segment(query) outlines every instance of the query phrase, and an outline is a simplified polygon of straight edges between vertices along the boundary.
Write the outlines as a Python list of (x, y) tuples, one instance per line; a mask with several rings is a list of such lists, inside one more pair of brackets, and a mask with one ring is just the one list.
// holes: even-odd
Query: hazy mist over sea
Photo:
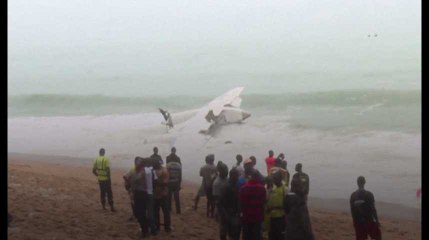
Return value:
[(115, 1), (46, 1), (13, 0), (8, 3), (8, 152), (95, 157), (100, 146), (104, 146), (117, 166), (128, 168), (136, 155), (150, 155), (152, 146), (157, 145), (164, 157), (174, 142), (161, 124), (162, 116), (156, 112), (158, 107), (178, 112), (201, 107), (217, 96), (236, 86), (244, 86), (242, 108), (253, 114), (244, 124), (226, 126), (206, 144), (194, 152), (177, 149), (184, 160), (184, 170), (188, 180), (199, 181), (197, 172), (206, 153), (214, 152), (218, 159), (232, 165), (236, 153), (257, 156), (259, 169), (265, 170), (264, 158), (268, 149), (285, 153), (291, 173), (296, 162), (301, 162), (312, 180), (311, 195), (326, 198), (348, 198), (355, 185), (356, 177), (361, 174), (367, 177), (368, 186), (381, 201), (399, 203), (416, 207), (415, 191), (421, 184), (421, 2), (401, 0), (323, 1)]

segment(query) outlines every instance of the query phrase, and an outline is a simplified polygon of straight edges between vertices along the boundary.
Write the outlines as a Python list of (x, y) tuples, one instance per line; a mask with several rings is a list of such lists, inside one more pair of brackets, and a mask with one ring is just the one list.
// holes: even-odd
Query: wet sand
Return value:
[[(66, 159), (24, 156), (14, 155), (9, 155), (8, 164), (8, 210), (13, 216), (13, 221), (8, 229), (8, 239), (138, 239), (140, 231), (137, 221), (127, 221), (131, 214), (128, 194), (123, 187), (122, 174), (126, 171), (114, 169), (112, 173), (112, 184), (115, 206), (118, 212), (102, 211), (99, 201), (99, 190), (96, 178), (92, 175), (90, 162), (73, 160), (74, 164), (62, 164)], [(150, 239), (218, 239), (218, 225), (214, 220), (205, 218), (205, 197), (200, 200), (199, 209), (196, 211), (191, 208), (197, 188), (196, 184), (184, 183), (181, 190), (182, 212), (181, 216), (172, 212), (172, 222), (173, 232), (167, 233), (163, 231), (157, 236)], [(348, 211), (342, 211), (331, 207), (339, 204), (334, 200), (310, 199), (309, 204), (311, 218), (316, 239), (322, 240), (337, 239), (350, 240), (354, 239), (354, 233), (351, 217)], [(380, 214), (381, 228), (384, 239), (396, 240), (421, 239), (421, 222), (416, 220), (410, 220), (410, 216), (392, 218)], [(394, 206), (377, 203), (377, 208), (394, 208), (386, 210), (396, 211)], [(323, 204), (323, 208), (313, 206)]]

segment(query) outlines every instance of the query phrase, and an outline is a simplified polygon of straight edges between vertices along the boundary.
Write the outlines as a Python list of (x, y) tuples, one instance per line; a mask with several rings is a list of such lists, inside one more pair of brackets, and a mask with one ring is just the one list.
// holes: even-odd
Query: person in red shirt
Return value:
[(243, 240), (262, 240), (262, 223), (264, 219), (264, 205), (266, 201), (266, 190), (260, 179), (259, 174), (256, 170), (251, 170), (251, 177), (240, 189), (239, 195), (240, 201), (241, 212), (241, 216), (243, 232)]
[(269, 155), (265, 160), (267, 167), (267, 174), (269, 174), (271, 168), (274, 167), (276, 160), (275, 162), (274, 154), (273, 150), (269, 150)]

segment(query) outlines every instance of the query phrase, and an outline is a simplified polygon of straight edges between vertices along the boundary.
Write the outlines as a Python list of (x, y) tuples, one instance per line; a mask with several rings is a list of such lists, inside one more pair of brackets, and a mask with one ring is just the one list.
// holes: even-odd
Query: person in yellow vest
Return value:
[(113, 196), (111, 186), (110, 165), (109, 160), (105, 155), (105, 149), (101, 148), (99, 152), (99, 156), (95, 159), (93, 166), (93, 171), (92, 171), (95, 176), (97, 176), (100, 188), (100, 198), (103, 209), (104, 210), (106, 210), (105, 205), (106, 200), (105, 199), (107, 193), (108, 202), (111, 208), (111, 212), (115, 212), (115, 210), (113, 204)]
[(273, 173), (272, 178), (274, 183), (273, 188), (269, 190), (268, 197), (268, 201), (266, 206), (266, 210), (269, 217), (269, 240), (284, 239), (285, 229), (286, 227), (284, 207), (284, 202), (287, 190), (283, 182), (283, 177), (281, 171), (276, 171), (278, 172)]

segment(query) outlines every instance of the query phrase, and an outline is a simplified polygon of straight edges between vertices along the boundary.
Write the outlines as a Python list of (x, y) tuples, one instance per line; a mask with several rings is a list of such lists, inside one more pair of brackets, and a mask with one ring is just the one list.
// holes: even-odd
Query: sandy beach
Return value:
[[(115, 206), (118, 212), (102, 211), (99, 201), (99, 190), (96, 178), (92, 175), (90, 163), (83, 161), (74, 161), (75, 164), (63, 164), (64, 159), (36, 157), (24, 157), (17, 155), (9, 155), (8, 164), (8, 210), (13, 216), (13, 221), (8, 229), (8, 239), (138, 239), (140, 231), (137, 222), (128, 220), (131, 214), (128, 195), (123, 186), (122, 175), (126, 170), (118, 169), (113, 169), (112, 176), (112, 184)], [(181, 216), (172, 212), (172, 224), (173, 230), (170, 234), (163, 231), (157, 236), (151, 239), (218, 239), (218, 225), (214, 220), (205, 218), (205, 199), (203, 198), (197, 211), (191, 208), (197, 185), (190, 183), (184, 183), (181, 190), (182, 212)], [(354, 233), (351, 216), (348, 211), (337, 210), (331, 207), (335, 202), (330, 204), (322, 200), (310, 199), (309, 204), (311, 219), (316, 239), (322, 240), (337, 239), (350, 240), (354, 239)], [(381, 228), (383, 239), (396, 240), (412, 240), (421, 239), (421, 222), (406, 215), (401, 218), (394, 218), (380, 213)], [(394, 206), (377, 203), (377, 207), (386, 211), (395, 211)], [(324, 208), (316, 207), (321, 201), (325, 204)]]

